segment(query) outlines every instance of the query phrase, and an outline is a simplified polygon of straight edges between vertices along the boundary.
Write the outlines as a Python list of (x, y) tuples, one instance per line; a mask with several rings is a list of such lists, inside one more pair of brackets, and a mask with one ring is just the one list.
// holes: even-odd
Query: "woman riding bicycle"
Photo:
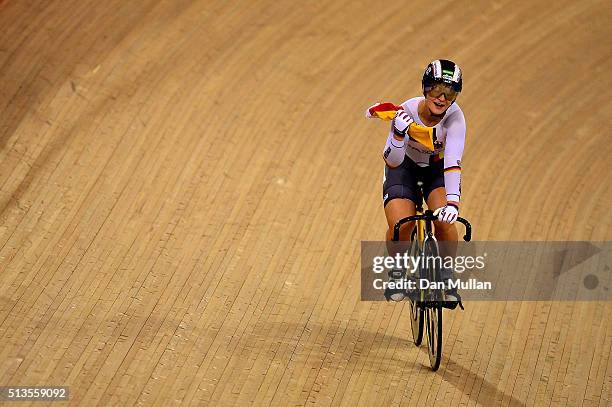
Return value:
[[(436, 240), (449, 242), (441, 247), (441, 256), (455, 256), (458, 233), (454, 223), (458, 216), (461, 190), (461, 162), (464, 146), (466, 127), (463, 112), (455, 101), (462, 88), (462, 71), (453, 61), (441, 59), (432, 62), (427, 66), (422, 79), (423, 97), (414, 97), (402, 103), (393, 119), (391, 127), (383, 152), (383, 157), (386, 163), (383, 187), (383, 198), (385, 214), (389, 228), (386, 235), (387, 240), (392, 240), (394, 223), (405, 217), (415, 215), (417, 206), (422, 200), (420, 189), (416, 182), (422, 182), (422, 189), (428, 208), (437, 212), (438, 220), (434, 222)], [(430, 134), (431, 142), (425, 143), (417, 141), (418, 137), (412, 137), (410, 128), (413, 123), (433, 128)], [(384, 296), (395, 301), (401, 301), (406, 294), (403, 289), (387, 289)], [(366, 117), (380, 117), (376, 113), (386, 109), (384, 104), (377, 103), (369, 108)], [(400, 231), (400, 240), (409, 240), (413, 223), (403, 225)], [(405, 278), (405, 270), (392, 270), (389, 277), (393, 282)], [(446, 289), (446, 301), (460, 301), (459, 294), (453, 289)], [(443, 270), (443, 277), (450, 278), (452, 270)]]

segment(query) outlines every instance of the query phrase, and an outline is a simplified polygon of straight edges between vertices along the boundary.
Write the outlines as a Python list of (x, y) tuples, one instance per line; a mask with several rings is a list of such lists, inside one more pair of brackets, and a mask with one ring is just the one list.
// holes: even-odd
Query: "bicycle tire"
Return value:
[[(428, 352), (431, 369), (434, 371), (438, 370), (441, 361), (442, 349), (442, 328), (443, 324), (442, 313), (442, 304), (438, 301), (433, 301), (428, 303), (425, 312), (425, 320), (427, 332), (428, 348)], [(424, 251), (425, 257), (429, 256), (438, 257), (438, 251), (437, 242), (433, 239), (427, 239), (424, 243)], [(435, 269), (426, 269), (427, 274), (429, 281), (437, 281), (437, 274)]]
[(416, 347), (422, 344), (424, 325), (424, 312), (417, 302), (410, 299), (409, 301), (411, 321), (411, 325), (413, 337), (413, 341)]
[(426, 314), (425, 318), (427, 323), (428, 351), (431, 369), (434, 371), (438, 370), (441, 361), (442, 349), (442, 305), (436, 304), (426, 308)]
[[(420, 307), (418, 302), (413, 300), (412, 298), (409, 298), (410, 317), (413, 340), (415, 346), (419, 346), (422, 344), (424, 327), (424, 310)], [(415, 243), (416, 231), (416, 226), (411, 233), (411, 241)], [(411, 256), (415, 256), (417, 254), (418, 248), (415, 251), (414, 244), (411, 248)]]

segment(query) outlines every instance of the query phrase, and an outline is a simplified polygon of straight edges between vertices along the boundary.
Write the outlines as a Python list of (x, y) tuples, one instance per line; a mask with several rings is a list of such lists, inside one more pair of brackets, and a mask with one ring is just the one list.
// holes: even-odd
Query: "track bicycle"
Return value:
[[(418, 269), (418, 283), (426, 279), (426, 287), (408, 292), (413, 339), (416, 347), (422, 343), (424, 327), (427, 333), (428, 351), (431, 368), (434, 372), (439, 368), (442, 350), (442, 313), (445, 297), (444, 289), (442, 284), (441, 271), (436, 261), (427, 261), (428, 258), (439, 258), (438, 244), (433, 232), (433, 223), (437, 218), (430, 209), (423, 211), (423, 201), (415, 208), (418, 214), (400, 219), (394, 226), (393, 241), (399, 241), (400, 229), (403, 224), (414, 221), (415, 225), (411, 233), (410, 256), (414, 258), (421, 258)], [(464, 225), (466, 231), (463, 238), (466, 242), (471, 240), (471, 224), (465, 219), (458, 216), (457, 221)], [(437, 284), (429, 284), (433, 281)], [(419, 183), (420, 189), (423, 185)]]

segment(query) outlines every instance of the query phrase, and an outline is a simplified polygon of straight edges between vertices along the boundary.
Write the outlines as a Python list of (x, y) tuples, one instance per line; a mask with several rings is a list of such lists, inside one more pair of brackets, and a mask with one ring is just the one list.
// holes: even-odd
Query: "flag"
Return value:
[[(416, 123), (412, 123), (408, 131), (409, 138), (417, 142), (425, 147), (430, 151), (434, 151), (435, 128), (420, 125)], [(370, 115), (384, 120), (392, 120), (395, 116), (398, 110), (403, 110), (403, 107), (395, 105), (389, 102), (386, 102), (375, 105), (368, 110)]]

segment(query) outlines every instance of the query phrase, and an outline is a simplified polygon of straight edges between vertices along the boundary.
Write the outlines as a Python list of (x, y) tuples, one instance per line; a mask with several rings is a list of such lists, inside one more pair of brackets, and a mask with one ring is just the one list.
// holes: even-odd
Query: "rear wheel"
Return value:
[(411, 320), (412, 331), (414, 343), (418, 347), (422, 342), (423, 334), (424, 316), (424, 312), (417, 302), (412, 300), (409, 300)]

